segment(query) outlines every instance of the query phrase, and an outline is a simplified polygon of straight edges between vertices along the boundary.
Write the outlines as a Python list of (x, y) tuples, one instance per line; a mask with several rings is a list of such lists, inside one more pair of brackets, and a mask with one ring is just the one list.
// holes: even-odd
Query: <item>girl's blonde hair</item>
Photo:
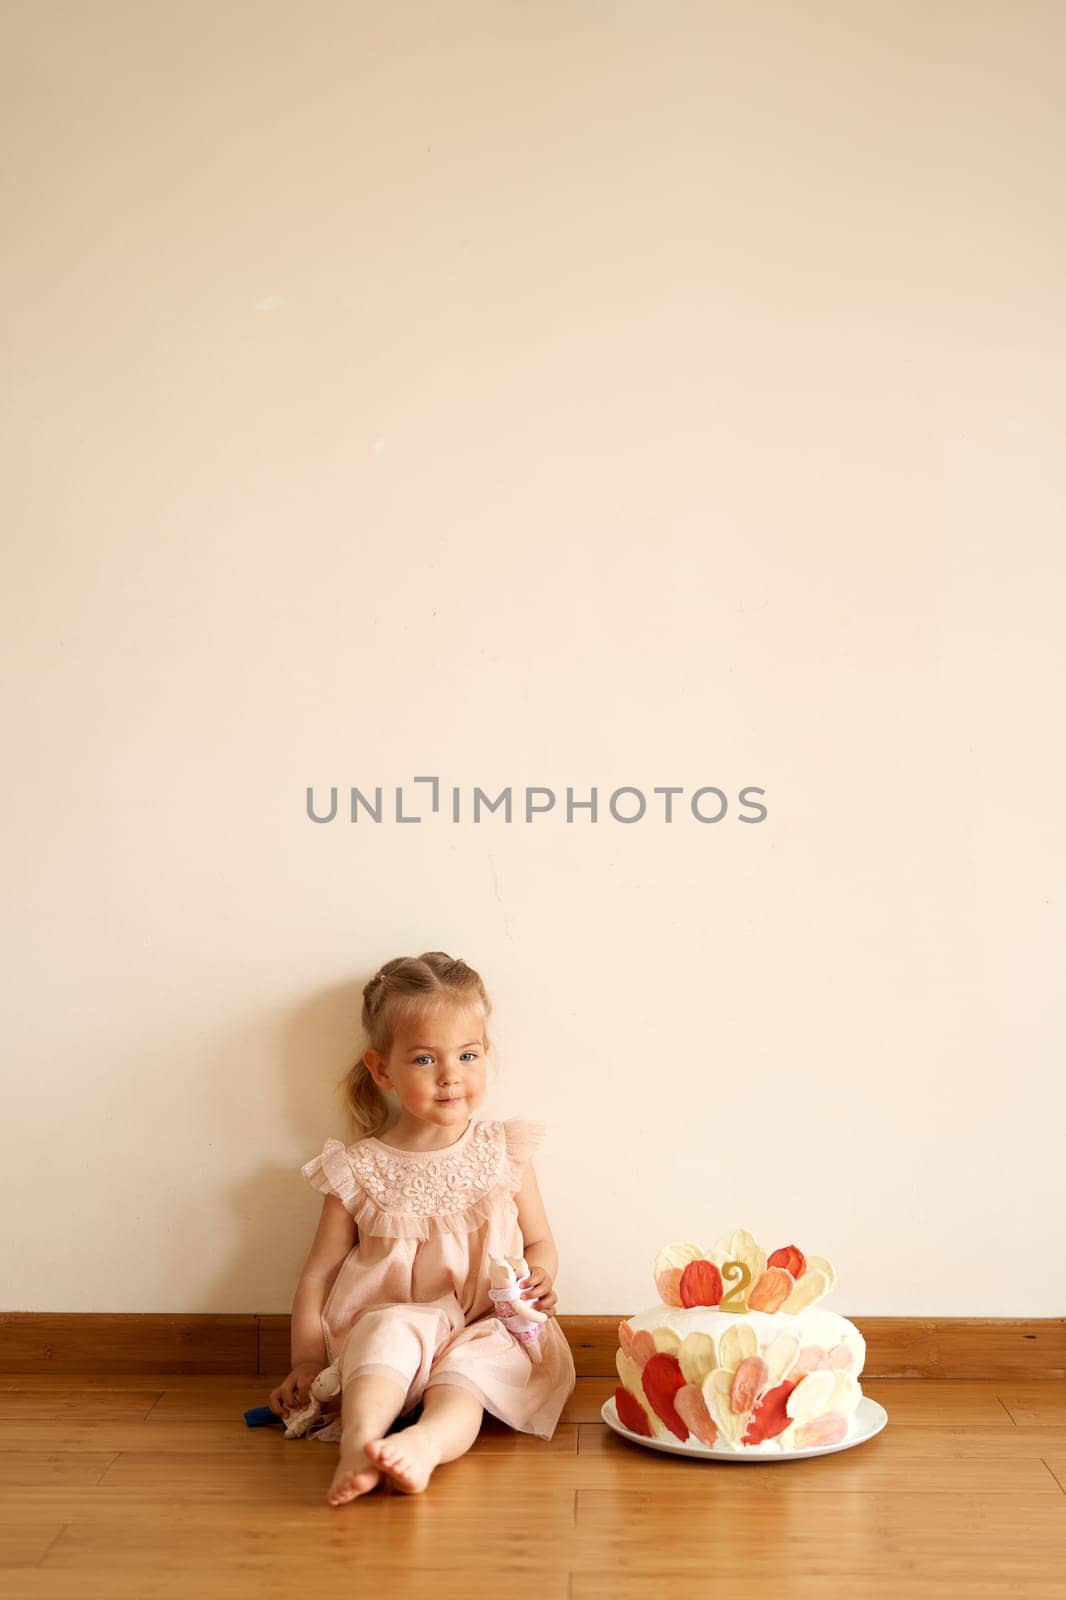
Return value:
[[(388, 1058), (398, 1029), (415, 1019), (436, 1017), (449, 1008), (480, 1010), (486, 1023), (492, 1007), (480, 975), (464, 961), (440, 951), (427, 951), (416, 957), (398, 957), (385, 962), (363, 988), (362, 1025), (367, 1045), (341, 1080), (344, 1100), (356, 1139), (379, 1133), (391, 1121), (390, 1101), (375, 1082), (364, 1059), (367, 1046)], [(486, 1030), (486, 1050), (493, 1049)]]

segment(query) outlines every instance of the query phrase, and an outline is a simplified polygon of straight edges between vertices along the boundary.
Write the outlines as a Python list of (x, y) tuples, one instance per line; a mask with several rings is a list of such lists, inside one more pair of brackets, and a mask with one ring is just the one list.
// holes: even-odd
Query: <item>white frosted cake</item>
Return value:
[(816, 1304), (836, 1283), (830, 1262), (788, 1245), (767, 1256), (751, 1234), (741, 1230), (724, 1236), (708, 1251), (690, 1243), (666, 1245), (657, 1256), (654, 1275), (661, 1302), (620, 1322), (616, 1363), (621, 1382), (614, 1392), (618, 1420), (632, 1432), (705, 1451), (781, 1453), (840, 1444), (854, 1433), (866, 1344), (854, 1323)]

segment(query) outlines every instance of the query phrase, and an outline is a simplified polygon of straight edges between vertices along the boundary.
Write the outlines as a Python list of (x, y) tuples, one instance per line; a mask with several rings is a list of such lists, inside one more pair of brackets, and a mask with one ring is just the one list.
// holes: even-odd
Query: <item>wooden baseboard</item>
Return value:
[[(152, 1373), (217, 1374), (283, 1376), (289, 1367), (289, 1315), (241, 1315), (11, 1313), (0, 1313), (0, 1373)], [(852, 1317), (867, 1341), (866, 1377), (1011, 1378), (1066, 1378), (1066, 1319), (921, 1318), (865, 1317)], [(558, 1321), (570, 1344), (579, 1377), (614, 1377), (619, 1316), (563, 1316)]]

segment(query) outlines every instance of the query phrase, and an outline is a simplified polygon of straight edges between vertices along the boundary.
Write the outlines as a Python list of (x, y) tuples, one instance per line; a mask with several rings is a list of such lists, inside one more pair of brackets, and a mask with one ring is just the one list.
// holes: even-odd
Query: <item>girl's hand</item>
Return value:
[(268, 1403), (270, 1408), (277, 1416), (287, 1416), (290, 1409), (302, 1409), (311, 1399), (310, 1389), (312, 1383), (322, 1368), (313, 1363), (302, 1363), (294, 1367), (284, 1381), (270, 1393)]
[(545, 1268), (538, 1266), (531, 1266), (529, 1276), (519, 1287), (519, 1297), (531, 1304), (535, 1304), (538, 1309), (548, 1315), (554, 1315), (557, 1298), (554, 1289), (554, 1281), (551, 1275)]

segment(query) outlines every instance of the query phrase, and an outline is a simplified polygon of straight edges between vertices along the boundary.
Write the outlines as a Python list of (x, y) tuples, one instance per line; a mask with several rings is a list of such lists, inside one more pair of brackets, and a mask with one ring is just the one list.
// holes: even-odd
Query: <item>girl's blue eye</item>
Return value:
[[(425, 1061), (430, 1061), (431, 1057), (426, 1054), (414, 1059), (414, 1064), (420, 1064)], [(477, 1059), (477, 1051), (468, 1051), (463, 1053), (463, 1057), (468, 1056)]]

